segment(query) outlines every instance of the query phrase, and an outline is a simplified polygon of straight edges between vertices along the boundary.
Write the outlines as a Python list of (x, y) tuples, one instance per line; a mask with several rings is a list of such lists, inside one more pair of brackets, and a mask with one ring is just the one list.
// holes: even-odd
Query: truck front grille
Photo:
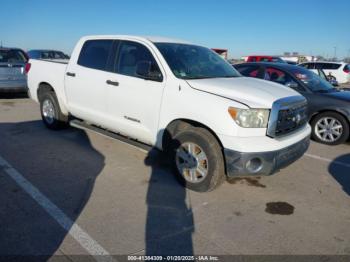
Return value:
[(308, 120), (307, 107), (307, 103), (305, 98), (301, 96), (296, 96), (292, 97), (289, 97), (278, 100), (274, 103), (271, 111), (271, 115), (269, 121), (268, 129), (267, 134), (272, 137), (276, 137), (285, 135), (297, 130), (301, 128), (307, 124)]

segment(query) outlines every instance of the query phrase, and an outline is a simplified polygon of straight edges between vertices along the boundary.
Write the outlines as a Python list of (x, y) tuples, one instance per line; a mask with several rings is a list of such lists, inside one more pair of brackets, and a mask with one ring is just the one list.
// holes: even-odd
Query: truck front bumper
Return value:
[(226, 166), (226, 172), (228, 177), (251, 176), (255, 176), (270, 175), (276, 172), (292, 163), (301, 157), (305, 153), (309, 146), (310, 142), (310, 138), (309, 136), (296, 143), (282, 149), (273, 151), (263, 152), (240, 152), (228, 149), (224, 149), (225, 162)]

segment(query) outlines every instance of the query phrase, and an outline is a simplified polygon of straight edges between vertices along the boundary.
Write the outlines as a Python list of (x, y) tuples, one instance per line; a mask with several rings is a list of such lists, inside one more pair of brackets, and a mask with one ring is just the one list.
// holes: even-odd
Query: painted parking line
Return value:
[(350, 164), (348, 163), (343, 162), (339, 161), (333, 160), (326, 158), (311, 154), (305, 153), (304, 155), (308, 157), (322, 161), (329, 163), (335, 164), (349, 168), (350, 168)]
[(82, 229), (79, 225), (75, 223), (60, 209), (43, 194), (4, 159), (0, 155), (0, 168), (8, 175), (27, 193), (65, 230), (90, 254), (98, 261), (115, 261), (106, 250)]

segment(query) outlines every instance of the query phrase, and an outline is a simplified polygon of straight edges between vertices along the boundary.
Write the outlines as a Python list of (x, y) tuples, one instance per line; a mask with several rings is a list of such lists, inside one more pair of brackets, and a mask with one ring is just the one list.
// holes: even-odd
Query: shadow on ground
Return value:
[[(186, 188), (177, 182), (173, 173), (169, 159), (165, 154), (153, 148), (148, 154), (145, 160), (145, 164), (151, 167), (151, 175), (149, 180), (149, 184), (146, 201), (147, 203), (147, 210), (146, 233), (145, 239), (146, 245), (145, 251), (146, 255), (193, 255), (193, 248), (192, 235), (194, 231), (194, 223), (192, 210), (189, 202), (186, 201)], [(180, 143), (173, 140), (173, 146)]]
[(19, 99), (24, 98), (22, 99), (28, 98), (28, 94), (24, 92), (22, 93), (1, 93), (0, 91), (0, 99)]
[(350, 197), (350, 154), (346, 154), (339, 157), (338, 157), (331, 162), (328, 169), (329, 172), (342, 187), (343, 191), (349, 195)]
[[(47, 130), (40, 121), (32, 121), (17, 123), (0, 123), (0, 155), (19, 171), (24, 177), (57, 206), (74, 222), (79, 216), (89, 199), (96, 179), (104, 166), (104, 156), (95, 150), (85, 132), (71, 128), (57, 132)], [(42, 255), (37, 260), (46, 260), (57, 251), (68, 233), (40, 206), (8, 176), (0, 166), (0, 195), (1, 199), (0, 212), (0, 255)]]

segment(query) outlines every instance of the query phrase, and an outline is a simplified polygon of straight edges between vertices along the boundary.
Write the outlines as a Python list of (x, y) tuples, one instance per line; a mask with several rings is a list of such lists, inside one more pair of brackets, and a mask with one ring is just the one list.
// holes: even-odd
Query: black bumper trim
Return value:
[[(309, 146), (310, 142), (310, 137), (307, 137), (302, 140), (294, 144), (282, 149), (274, 151), (262, 152), (240, 152), (228, 149), (224, 149), (225, 162), (226, 168), (226, 172), (229, 177), (246, 176), (262, 176), (271, 175), (274, 173), (296, 161), (298, 159), (306, 152)], [(247, 168), (247, 164), (250, 160), (255, 158), (261, 160), (261, 167), (254, 170)]]

